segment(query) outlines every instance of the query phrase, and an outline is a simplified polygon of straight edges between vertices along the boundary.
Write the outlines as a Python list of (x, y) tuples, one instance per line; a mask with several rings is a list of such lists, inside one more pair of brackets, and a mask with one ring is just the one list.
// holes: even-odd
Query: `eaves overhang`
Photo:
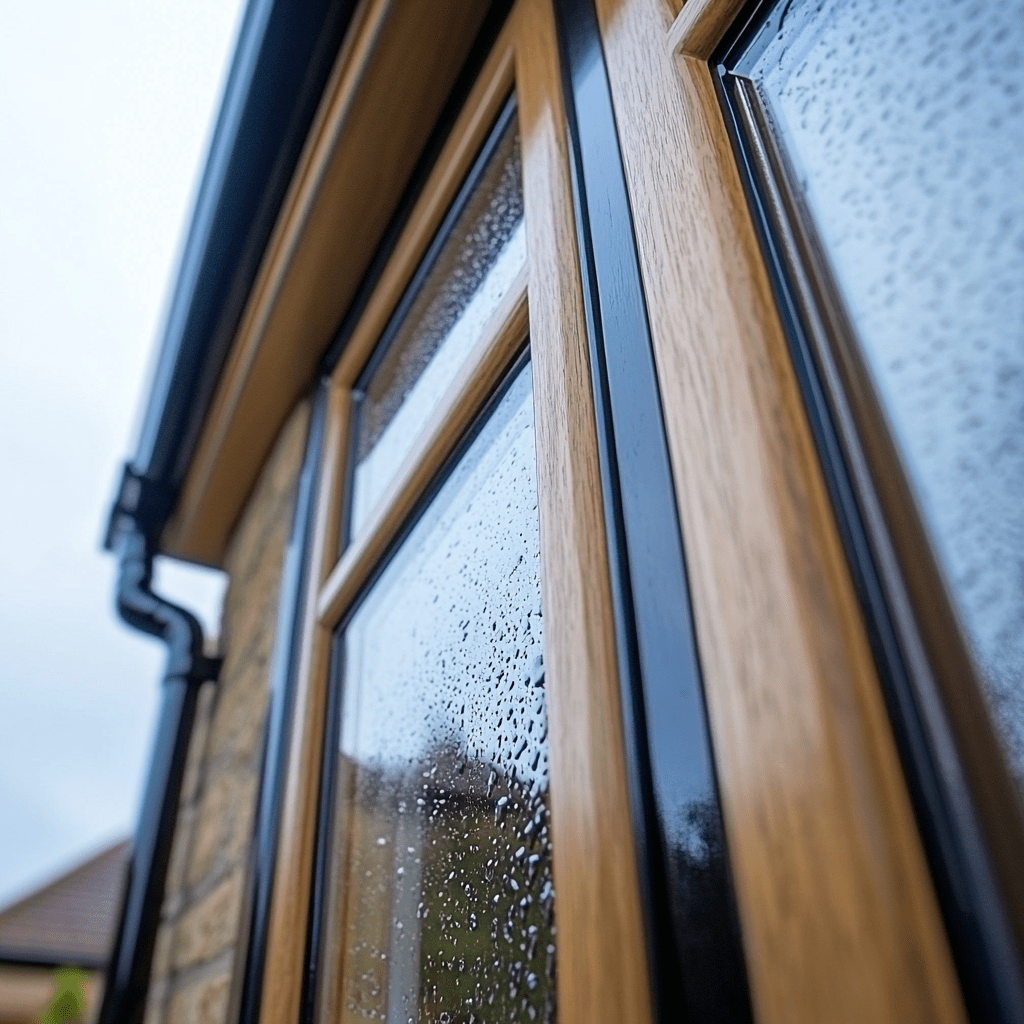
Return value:
[(312, 5), (285, 0), (250, 0), (174, 291), (135, 456), (128, 465), (111, 516), (106, 545), (115, 547), (119, 516), (143, 522), (160, 552), (204, 564), (221, 565), (234, 524), (285, 419), (315, 379), (318, 366), (364, 278), (491, 5), (474, 0), (326, 0)]
[(243, 18), (170, 300), (135, 451), (120, 482), (104, 543), (113, 549), (124, 512), (135, 514), (159, 534), (179, 493), (248, 296), (356, 4), (354, 0), (249, 0)]

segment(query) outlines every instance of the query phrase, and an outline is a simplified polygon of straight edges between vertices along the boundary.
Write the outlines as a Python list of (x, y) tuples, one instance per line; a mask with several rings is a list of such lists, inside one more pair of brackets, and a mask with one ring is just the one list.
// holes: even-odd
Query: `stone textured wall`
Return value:
[(308, 402), (298, 406), (283, 430), (233, 535), (225, 564), (229, 576), (220, 645), (225, 658), (219, 683), (204, 686), (190, 748), (153, 967), (145, 1024), (222, 1024), (226, 1019), (256, 799), (281, 572), (308, 423)]

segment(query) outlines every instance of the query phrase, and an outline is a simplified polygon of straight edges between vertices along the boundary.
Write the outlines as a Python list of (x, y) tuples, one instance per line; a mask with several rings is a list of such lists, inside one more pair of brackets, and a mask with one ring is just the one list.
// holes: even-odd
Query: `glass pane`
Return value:
[(523, 213), (520, 141), (514, 108), (506, 112), (496, 131), (496, 146), (484, 148), (482, 174), (472, 176), (450, 229), (444, 227), (381, 342), (380, 351), (357, 390), (363, 394), (356, 411), (356, 462), (352, 487), (350, 534), (357, 533), (390, 481), (520, 270), (525, 266), (526, 246)]
[(554, 938), (550, 840), (548, 832), (548, 765), (531, 372), (528, 364), (515, 379), (352, 618), (344, 634), (344, 667), (338, 776), (333, 889), (328, 904), (325, 976), (334, 993), (321, 991), (320, 1021), (453, 1022), (554, 1020)]
[(872, 371), (973, 646), (987, 700), (1019, 784), (1024, 783), (1024, 90), (1024, 0), (959, 2), (944, 0), (799, 0), (782, 6), (742, 70), (757, 82), (784, 141)]

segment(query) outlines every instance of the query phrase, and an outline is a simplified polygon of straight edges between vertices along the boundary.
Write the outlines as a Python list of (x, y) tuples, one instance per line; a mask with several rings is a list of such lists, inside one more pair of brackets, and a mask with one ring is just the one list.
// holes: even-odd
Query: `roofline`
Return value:
[(174, 506), (241, 316), (338, 52), (356, 6), (356, 0), (248, 0), (171, 297), (160, 347), (143, 413), (136, 451), (120, 482), (105, 536), (105, 547), (113, 550), (124, 514), (144, 523), (148, 537), (155, 543)]
[[(66, 949), (48, 948), (44, 946), (0, 943), (0, 965), (47, 968), (78, 967), (87, 970), (102, 969), (106, 963), (106, 955)], [(0, 908), (0, 919), (20, 911), (29, 903), (47, 895), (94, 866), (99, 861), (110, 856), (118, 851), (122, 852), (122, 867), (126, 867), (131, 844), (130, 838), (122, 838), (108, 843), (33, 887)]]
[[(73, 861), (70, 866), (59, 868), (14, 894), (10, 900), (0, 906), (0, 920), (9, 913), (17, 910), (30, 901), (48, 892), (67, 881), (71, 877), (80, 872), (91, 867), (97, 861), (109, 855), (120, 847), (126, 847), (125, 858), (127, 863), (128, 851), (132, 841), (130, 836), (123, 836), (115, 840), (110, 841)], [(0, 943), (0, 960), (3, 955), (2, 951), (4, 947)]]
[(65, 967), (82, 969), (88, 971), (96, 971), (105, 968), (107, 960), (105, 956), (94, 957), (71, 954), (63, 957), (51, 950), (40, 951), (29, 948), (9, 947), (0, 947), (0, 966), (30, 967), (52, 969)]

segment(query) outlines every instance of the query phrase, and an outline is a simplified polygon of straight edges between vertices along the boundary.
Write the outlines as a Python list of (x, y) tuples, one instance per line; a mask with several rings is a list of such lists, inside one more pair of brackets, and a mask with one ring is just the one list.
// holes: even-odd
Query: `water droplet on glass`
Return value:
[[(368, 1020), (412, 1018), (465, 1024), (536, 1020), (551, 986), (535, 957), (551, 940), (552, 889), (543, 912), (539, 893), (550, 874), (550, 847), (544, 828), (548, 790), (545, 693), (533, 684), (544, 634), (539, 609), (539, 539), (537, 534), (531, 388), (514, 382), (487, 422), (361, 603), (344, 634), (345, 678), (359, 681), (343, 690), (340, 762), (349, 775), (337, 786), (343, 821), (354, 822), (341, 859), (348, 858), (350, 884), (338, 886), (345, 904), (333, 918), (347, 928), (342, 1006), (359, 990), (350, 1014)], [(372, 951), (364, 936), (377, 934), (386, 922), (381, 951)], [(358, 883), (368, 866), (376, 882)], [(474, 463), (476, 444), (487, 456)]]

